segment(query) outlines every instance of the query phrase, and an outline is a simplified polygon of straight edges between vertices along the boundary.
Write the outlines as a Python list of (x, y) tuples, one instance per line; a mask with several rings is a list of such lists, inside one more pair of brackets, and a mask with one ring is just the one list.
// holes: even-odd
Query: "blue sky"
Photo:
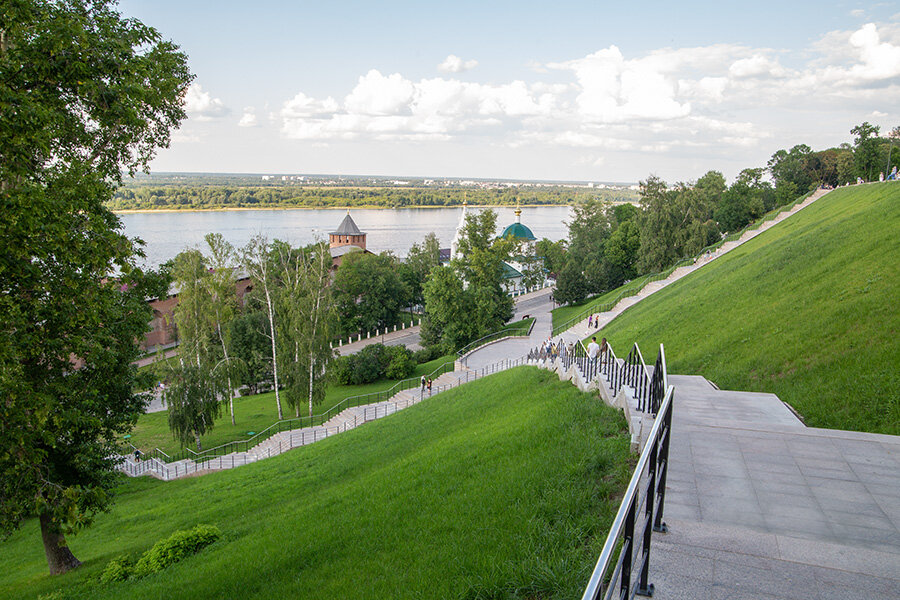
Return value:
[(313, 173), (636, 181), (653, 172), (670, 181), (694, 179), (714, 168), (733, 178), (742, 167), (762, 166), (775, 150), (803, 142), (819, 149), (850, 140), (849, 128), (865, 120), (889, 129), (900, 124), (900, 3), (804, 2), (703, 3), (511, 2), (218, 2), (131, 0), (119, 4), (122, 12), (157, 28), (184, 49), (196, 78), (186, 98), (189, 118), (153, 163), (154, 171)]

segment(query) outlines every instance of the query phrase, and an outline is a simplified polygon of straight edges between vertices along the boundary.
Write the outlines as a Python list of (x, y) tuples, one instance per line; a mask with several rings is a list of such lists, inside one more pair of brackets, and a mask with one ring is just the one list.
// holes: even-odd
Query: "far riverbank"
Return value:
[[(235, 247), (244, 246), (255, 234), (263, 234), (270, 239), (279, 239), (300, 247), (326, 238), (339, 225), (347, 208), (253, 208), (159, 210), (133, 210), (117, 212), (128, 236), (140, 238), (145, 241), (146, 264), (154, 267), (172, 258), (187, 247), (203, 247), (206, 233), (219, 233)], [(351, 214), (358, 227), (367, 234), (367, 248), (373, 252), (389, 251), (403, 258), (413, 243), (420, 243), (428, 233), (434, 232), (444, 248), (449, 247), (462, 213), (462, 206), (446, 207), (427, 206), (418, 208), (350, 207)], [(522, 206), (521, 222), (530, 228), (538, 239), (545, 237), (555, 241), (567, 237), (566, 221), (570, 220), (572, 208), (566, 205)], [(515, 206), (470, 206), (468, 211), (477, 211), (490, 208), (497, 212), (498, 232), (515, 221)]]

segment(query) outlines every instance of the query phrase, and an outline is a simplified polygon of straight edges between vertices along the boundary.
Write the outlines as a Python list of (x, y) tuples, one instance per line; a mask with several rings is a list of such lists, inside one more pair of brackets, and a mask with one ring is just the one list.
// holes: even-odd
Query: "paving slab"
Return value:
[(651, 580), (655, 585), (654, 598), (822, 598), (900, 598), (900, 439), (891, 436), (809, 428), (774, 395), (719, 390), (701, 377), (669, 375), (669, 381), (676, 388), (665, 515), (670, 532), (654, 535), (651, 557)]

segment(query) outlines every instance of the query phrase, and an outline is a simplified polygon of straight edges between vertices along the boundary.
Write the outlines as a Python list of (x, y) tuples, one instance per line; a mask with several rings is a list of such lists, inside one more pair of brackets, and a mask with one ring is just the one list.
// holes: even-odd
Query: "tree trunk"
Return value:
[(202, 451), (202, 448), (200, 436), (195, 432), (195, 438), (197, 449), (198, 452)]
[(273, 367), (273, 373), (275, 396), (279, 421), (283, 419), (283, 415), (279, 392), (278, 369), (277, 363), (276, 340), (276, 334), (274, 324), (273, 308), (268, 286), (264, 284), (264, 290), (266, 298), (268, 313), (268, 317), (270, 326)]
[(43, 543), (50, 574), (53, 575), (61, 574), (78, 567), (81, 563), (72, 553), (66, 543), (65, 536), (56, 528), (50, 515), (42, 513), (39, 518)]

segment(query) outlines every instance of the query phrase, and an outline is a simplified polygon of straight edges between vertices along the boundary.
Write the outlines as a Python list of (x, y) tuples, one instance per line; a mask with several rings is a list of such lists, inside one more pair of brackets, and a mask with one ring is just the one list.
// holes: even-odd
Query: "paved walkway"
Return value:
[(550, 300), (552, 289), (548, 288), (517, 299), (513, 320), (520, 320), (526, 315), (536, 318), (535, 324), (529, 337), (510, 338), (487, 345), (477, 349), (466, 357), (465, 364), (471, 369), (479, 369), (506, 359), (523, 357), (532, 349), (538, 346), (551, 335), (552, 327), (552, 321), (550, 312), (553, 306)]
[(434, 379), (430, 393), (418, 387), (400, 391), (387, 400), (345, 409), (321, 425), (280, 432), (254, 442), (254, 446), (244, 451), (235, 451), (216, 456), (205, 456), (196, 460), (188, 459), (166, 462), (151, 457), (136, 461), (132, 455), (123, 456), (120, 470), (130, 476), (150, 475), (165, 480), (201, 475), (211, 472), (235, 468), (275, 456), (294, 448), (310, 444), (357, 427), (368, 422), (388, 416), (440, 393), (468, 382), (525, 363), (521, 361), (504, 360), (476, 369), (460, 369), (443, 374)]
[(650, 575), (659, 599), (845, 599), (900, 598), (900, 437), (810, 428), (805, 427), (781, 401), (772, 394), (718, 391), (702, 377), (669, 375), (669, 382), (676, 388), (665, 513), (669, 533), (654, 534)]

